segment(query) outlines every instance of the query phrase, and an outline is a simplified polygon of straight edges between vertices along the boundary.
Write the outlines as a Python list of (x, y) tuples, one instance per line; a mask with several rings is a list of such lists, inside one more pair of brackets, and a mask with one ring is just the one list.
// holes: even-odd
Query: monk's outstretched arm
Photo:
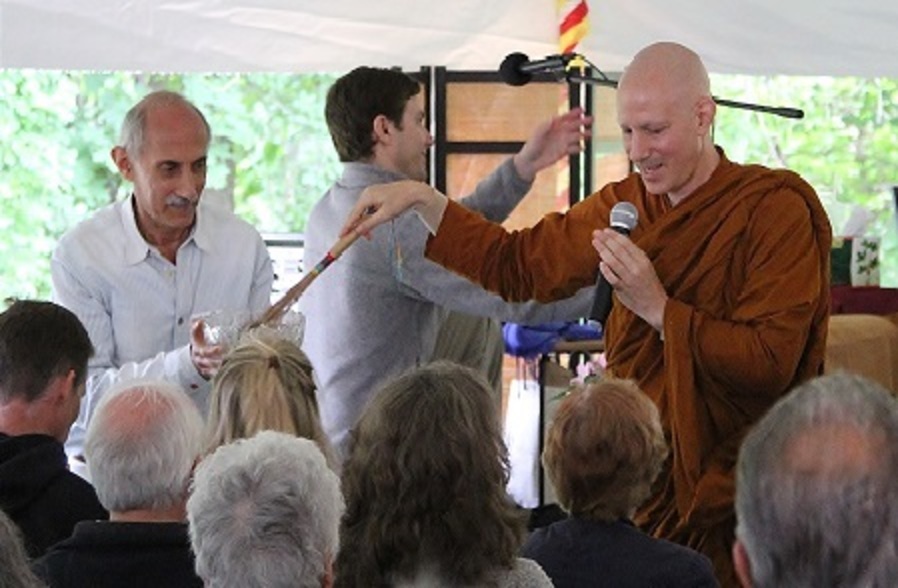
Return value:
[(455, 203), (447, 203), (438, 231), (428, 241), (426, 252), (428, 258), (464, 276), (509, 301), (524, 301), (534, 299), (545, 302), (568, 297), (581, 288), (595, 282), (599, 260), (597, 252), (591, 243), (592, 230), (607, 226), (608, 208), (599, 198), (593, 196), (571, 208), (566, 214), (549, 213), (531, 228), (509, 232), (500, 225), (489, 223), (476, 214)]

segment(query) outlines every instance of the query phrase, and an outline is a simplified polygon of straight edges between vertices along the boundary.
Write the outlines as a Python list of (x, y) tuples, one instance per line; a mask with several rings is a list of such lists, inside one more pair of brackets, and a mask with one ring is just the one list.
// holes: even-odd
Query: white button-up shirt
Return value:
[(177, 252), (175, 265), (164, 258), (155, 247), (148, 244), (138, 231), (131, 198), (103, 208), (63, 235), (51, 259), (53, 299), (75, 313), (86, 327), (96, 352), (90, 361), (86, 397), (82, 400), (80, 415), (71, 430), (66, 449), (70, 456), (81, 453), (88, 421), (103, 393), (116, 383), (133, 378), (164, 379), (180, 385), (194, 398), (204, 415), (210, 386), (197, 372), (189, 356), (191, 316), (213, 310), (240, 310), (260, 313), (269, 305), (273, 276), (271, 262), (263, 240), (253, 227), (220, 206), (201, 202), (193, 232)]

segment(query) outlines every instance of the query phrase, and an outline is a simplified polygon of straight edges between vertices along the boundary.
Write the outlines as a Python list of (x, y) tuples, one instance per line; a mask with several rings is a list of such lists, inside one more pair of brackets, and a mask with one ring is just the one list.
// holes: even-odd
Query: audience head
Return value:
[(733, 553), (737, 573), (745, 586), (765, 587), (784, 586), (894, 586), (898, 556), (898, 404), (886, 389), (860, 376), (839, 374), (816, 378), (800, 386), (776, 404), (750, 432), (741, 447), (737, 468), (736, 513), (738, 522)]
[(264, 431), (249, 439), (242, 439), (218, 448), (201, 462), (197, 468), (187, 508), (191, 542), (196, 558), (196, 570), (207, 586), (217, 588), (240, 587), (291, 588), (328, 586), (330, 580), (332, 559), (338, 548), (339, 519), (343, 511), (343, 500), (337, 475), (329, 468), (322, 453), (312, 441), (273, 431)]
[(373, 157), (379, 125), (390, 123), (398, 131), (402, 132), (407, 106), (412, 98), (421, 95), (421, 87), (418, 82), (406, 74), (396, 70), (367, 67), (358, 67), (337, 80), (329, 90), (326, 101), (325, 118), (336, 150), (341, 161), (347, 162), (368, 160)]
[(257, 330), (244, 337), (227, 355), (213, 381), (207, 429), (210, 450), (240, 438), (248, 438), (263, 430), (275, 430), (315, 441), (330, 461), (331, 452), (328, 440), (321, 426), (312, 366), (307, 356), (293, 341), (264, 330)]
[(632, 381), (609, 378), (574, 389), (561, 401), (547, 435), (542, 460), (562, 508), (576, 517), (601, 521), (611, 521), (631, 517), (635, 511), (650, 495), (651, 486), (660, 471), (668, 452), (656, 406)]
[[(19, 423), (23, 428), (34, 424), (41, 429), (27, 432), (50, 434), (63, 442), (67, 436), (69, 428), (77, 416), (87, 374), (88, 359), (93, 354), (93, 348), (86, 330), (76, 316), (68, 310), (52, 302), (21, 300), (15, 302), (0, 315), (0, 407), (8, 407), (15, 404), (33, 406), (43, 404), (47, 410), (41, 412), (40, 423)], [(32, 408), (27, 411), (33, 417), (37, 412)], [(26, 431), (14, 431), (18, 435)]]
[(199, 110), (181, 95), (171, 91), (156, 91), (146, 96), (127, 113), (122, 128), (120, 144), (112, 149), (111, 156), (117, 168), (125, 179), (132, 182), (137, 225), (141, 234), (148, 242), (156, 244), (172, 242), (172, 234), (183, 242), (194, 223), (198, 204), (205, 185), (207, 156), (211, 135), (209, 124)]
[(119, 143), (132, 157), (139, 157), (147, 143), (148, 137), (148, 130), (151, 125), (150, 114), (154, 109), (169, 108), (184, 109), (192, 112), (205, 130), (206, 142), (211, 140), (211, 128), (202, 112), (191, 102), (182, 95), (176, 92), (165, 90), (157, 90), (146, 95), (127, 112), (121, 127)]
[(710, 135), (717, 107), (711, 95), (708, 74), (699, 56), (684, 46), (669, 41), (650, 45), (637, 53), (620, 78), (617, 94), (618, 121), (623, 134), (624, 146), (629, 158), (639, 170), (648, 192), (667, 195), (676, 203), (707, 181), (719, 160)]
[(159, 381), (131, 381), (120, 388), (109, 391), (98, 404), (87, 431), (85, 453), (92, 482), (102, 505), (107, 509), (114, 520), (131, 511), (148, 511), (153, 512), (183, 514), (192, 469), (202, 450), (203, 422), (196, 405), (182, 390), (170, 383)]
[(447, 362), (437, 362), (412, 370), (383, 387), (366, 408), (352, 435), (349, 456), (343, 468), (343, 486), (348, 508), (341, 529), (342, 548), (337, 561), (337, 585), (353, 586), (366, 584), (379, 585), (414, 576), (425, 566), (450, 585), (478, 585), (491, 570), (511, 567), (525, 532), (524, 521), (507, 498), (508, 461), (492, 399), (490, 385), (472, 370)]
[(42, 586), (38, 578), (33, 574), (29, 565), (29, 560), (23, 544), (23, 540), (20, 530), (16, 524), (0, 509), (0, 587), (7, 588), (38, 588)]

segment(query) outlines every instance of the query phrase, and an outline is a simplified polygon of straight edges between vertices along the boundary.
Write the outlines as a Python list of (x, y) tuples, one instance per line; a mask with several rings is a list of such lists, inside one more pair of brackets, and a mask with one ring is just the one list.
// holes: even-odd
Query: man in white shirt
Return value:
[(160, 91), (147, 95), (126, 114), (119, 143), (110, 153), (123, 178), (133, 183), (132, 196), (102, 209), (64, 234), (51, 259), (54, 300), (73, 311), (86, 327), (96, 351), (90, 362), (86, 396), (65, 448), (70, 456), (80, 454), (89, 418), (103, 393), (114, 383), (136, 377), (162, 378), (177, 384), (187, 390), (203, 412), (208, 397), (208, 380), (221, 362), (222, 348), (191, 340), (191, 316), (212, 310), (262, 312), (269, 302), (273, 277), (270, 259), (260, 234), (251, 226), (228, 211), (201, 203), (211, 131), (205, 118), (196, 107), (176, 92)]

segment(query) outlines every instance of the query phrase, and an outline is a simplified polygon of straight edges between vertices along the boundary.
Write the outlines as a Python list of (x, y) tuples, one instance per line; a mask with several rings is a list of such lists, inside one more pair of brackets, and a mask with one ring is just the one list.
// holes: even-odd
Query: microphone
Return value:
[(550, 55), (544, 59), (531, 61), (526, 54), (515, 52), (507, 55), (500, 65), (499, 70), (500, 77), (506, 84), (514, 86), (521, 86), (531, 82), (534, 73), (552, 73), (566, 70), (568, 63), (577, 55), (573, 54), (562, 54)]
[[(590, 322), (599, 322), (603, 328), (611, 309), (612, 303), (612, 288), (600, 271), (596, 281), (594, 302), (589, 315)], [(636, 227), (638, 220), (638, 212), (635, 206), (630, 202), (622, 201), (614, 205), (610, 213), (610, 227), (617, 232), (624, 235), (629, 235), (632, 229)]]

